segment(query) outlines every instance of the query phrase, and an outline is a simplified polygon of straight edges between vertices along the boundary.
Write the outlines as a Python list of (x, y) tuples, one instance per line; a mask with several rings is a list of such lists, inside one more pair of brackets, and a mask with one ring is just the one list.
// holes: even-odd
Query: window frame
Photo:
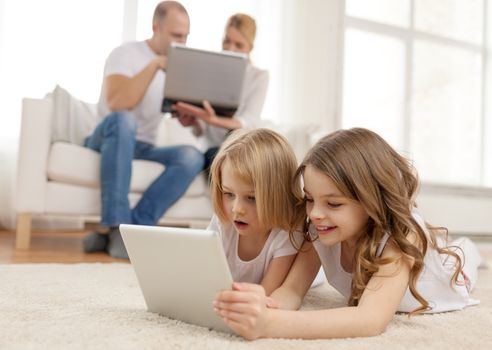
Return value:
[(488, 175), (492, 177), (492, 164), (487, 165), (487, 155), (492, 158), (492, 140), (487, 141), (487, 136), (492, 139), (492, 116), (489, 117), (492, 101), (492, 71), (490, 67), (492, 63), (492, 56), (489, 52), (492, 47), (492, 31), (490, 27), (492, 12), (487, 0), (483, 1), (482, 9), (483, 23), (481, 44), (476, 44), (435, 34), (428, 33), (415, 29), (415, 0), (410, 0), (409, 23), (408, 28), (353, 16), (347, 14), (346, 0), (342, 0), (342, 19), (339, 72), (338, 84), (340, 92), (338, 98), (338, 111), (336, 121), (337, 128), (342, 128), (344, 112), (343, 110), (345, 46), (346, 32), (351, 29), (401, 40), (405, 48), (404, 77), (404, 95), (401, 133), (402, 147), (405, 152), (411, 151), (410, 137), (411, 133), (411, 112), (413, 73), (413, 56), (415, 43), (420, 40), (436, 44), (464, 50), (480, 55), (482, 75), (481, 81), (480, 130), (480, 165), (479, 185), (456, 184), (429, 182), (425, 184), (425, 188), (443, 188), (448, 191), (462, 193), (464, 187), (469, 192), (479, 192), (484, 189), (492, 189), (492, 181), (487, 184)]

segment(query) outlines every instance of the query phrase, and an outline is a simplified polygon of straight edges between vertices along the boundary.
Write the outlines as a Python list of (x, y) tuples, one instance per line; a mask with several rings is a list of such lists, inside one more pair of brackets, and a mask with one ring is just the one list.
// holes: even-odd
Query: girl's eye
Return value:
[(224, 192), (223, 195), (227, 198), (233, 198), (234, 196), (234, 194), (230, 192)]
[(248, 196), (247, 199), (252, 202), (256, 202), (254, 201), (256, 200), (254, 196)]
[(327, 205), (331, 208), (338, 208), (343, 204), (336, 203), (332, 203), (328, 202)]
[(305, 202), (307, 202), (312, 203), (313, 201), (313, 199), (311, 198), (306, 197), (308, 196), (304, 196), (304, 198), (303, 198)]

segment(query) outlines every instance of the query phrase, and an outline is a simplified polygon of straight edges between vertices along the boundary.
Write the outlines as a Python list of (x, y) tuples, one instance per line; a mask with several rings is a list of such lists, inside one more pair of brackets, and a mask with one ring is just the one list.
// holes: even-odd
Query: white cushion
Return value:
[[(100, 191), (99, 189), (53, 182), (48, 182), (46, 189), (47, 193), (46, 200), (46, 212), (53, 214), (85, 215), (88, 216), (99, 215), (101, 210)], [(209, 198), (205, 196), (195, 197), (183, 196), (164, 214), (163, 218), (178, 219), (209, 220), (212, 215), (212, 207)], [(129, 195), (130, 206), (132, 207), (139, 201), (141, 194), (134, 193)]]
[[(87, 148), (73, 144), (62, 142), (56, 142), (52, 144), (49, 156), (47, 173), (48, 175), (48, 180), (63, 183), (87, 187), (100, 188), (100, 157), (99, 153)], [(144, 160), (133, 160), (132, 165), (132, 175), (130, 189), (131, 192), (143, 193), (149, 186), (165, 169), (163, 165), (156, 162)], [(190, 197), (197, 196), (206, 195), (208, 191), (206, 181), (203, 176), (198, 176), (192, 183), (185, 195)]]
[(86, 136), (90, 134), (93, 129), (99, 121), (97, 116), (96, 105), (82, 101), (74, 97), (65, 89), (57, 85), (52, 93), (48, 94), (47, 98), (51, 99), (53, 104), (51, 121), (52, 123), (52, 133), (51, 137), (53, 142), (58, 141), (64, 141), (77, 144), (82, 145)]

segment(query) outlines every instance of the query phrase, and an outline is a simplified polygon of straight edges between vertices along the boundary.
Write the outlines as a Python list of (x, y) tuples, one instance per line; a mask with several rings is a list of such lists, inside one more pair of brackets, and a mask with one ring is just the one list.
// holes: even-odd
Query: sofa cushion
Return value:
[[(70, 143), (60, 142), (56, 142), (52, 144), (49, 156), (47, 173), (48, 180), (62, 183), (95, 188), (100, 188), (100, 157), (99, 153), (87, 148)], [(148, 186), (154, 181), (165, 168), (163, 165), (156, 162), (144, 160), (133, 160), (132, 165), (131, 192), (143, 193)], [(185, 195), (190, 197), (206, 195), (207, 191), (206, 181), (203, 176), (198, 176), (192, 183)]]
[[(69, 215), (99, 216), (101, 210), (100, 197), (100, 190), (96, 188), (92, 188), (56, 182), (48, 182), (46, 188), (46, 213)], [(204, 196), (193, 197), (187, 196), (182, 197), (172, 206), (166, 212), (163, 217), (169, 219), (181, 219), (183, 222), (197, 220), (209, 220), (212, 215), (212, 206), (208, 197)], [(130, 207), (134, 207), (141, 197), (141, 193), (131, 193), (129, 196)]]
[(51, 119), (52, 125), (52, 135), (51, 133), (52, 142), (59, 141), (63, 141), (82, 145), (84, 140), (91, 132), (97, 124), (99, 120), (97, 113), (96, 105), (82, 101), (74, 97), (65, 89), (56, 84), (55, 90), (47, 95), (47, 98), (52, 100), (52, 115)]

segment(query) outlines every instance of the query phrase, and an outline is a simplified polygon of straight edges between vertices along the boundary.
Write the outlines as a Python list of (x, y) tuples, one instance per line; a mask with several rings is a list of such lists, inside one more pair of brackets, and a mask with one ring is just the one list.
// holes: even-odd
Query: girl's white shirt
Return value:
[[(467, 238), (454, 241), (448, 246), (459, 246), (462, 250), (455, 250), (465, 262), (464, 272), (471, 279), (468, 288), (464, 283), (462, 276), (458, 279), (459, 284), (454, 284), (451, 288), (451, 279), (454, 272), (454, 259), (448, 255), (440, 254), (429, 245), (424, 260), (424, 267), (418, 279), (416, 286), (417, 291), (428, 301), (431, 308), (427, 313), (433, 313), (463, 309), (466, 306), (478, 304), (479, 301), (471, 298), (469, 292), (476, 282), (477, 269), (481, 259), (477, 247)], [(341, 247), (340, 243), (330, 247), (324, 246), (319, 240), (315, 240), (313, 244), (320, 258), (328, 282), (348, 300), (351, 294), (352, 274), (345, 271), (340, 263)], [(412, 296), (408, 287), (398, 308), (399, 312), (410, 312), (422, 305)], [(426, 235), (430, 234), (420, 213), (415, 208), (412, 212), (414, 218), (423, 229)], [(378, 248), (378, 252), (380, 255), (391, 233), (386, 233)], [(445, 241), (441, 240), (437, 243), (442, 247)]]
[(270, 264), (274, 258), (285, 256), (293, 255), (297, 253), (289, 238), (289, 233), (281, 229), (272, 229), (260, 253), (254, 259), (247, 261), (242, 260), (238, 254), (239, 235), (233, 225), (222, 225), (215, 214), (211, 220), (208, 229), (216, 232), (220, 235), (224, 250), (232, 276), (234, 281), (241, 282), (246, 282), (260, 284)]

